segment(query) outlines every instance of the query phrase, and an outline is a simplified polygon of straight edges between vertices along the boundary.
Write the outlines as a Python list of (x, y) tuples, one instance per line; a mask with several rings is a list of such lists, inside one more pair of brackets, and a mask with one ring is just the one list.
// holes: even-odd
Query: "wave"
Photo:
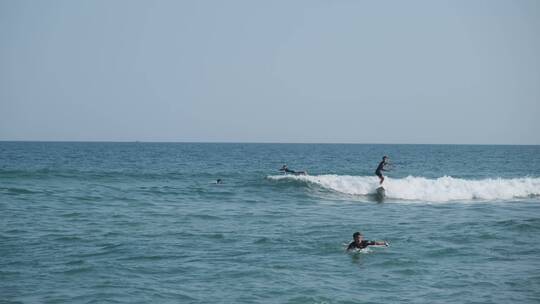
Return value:
[[(434, 179), (422, 177), (409, 176), (404, 178), (393, 178), (385, 177), (384, 186), (386, 190), (386, 197), (391, 199), (406, 200), (416, 200), (434, 202), (440, 202), (466, 200), (499, 200), (536, 197), (540, 196), (540, 178), (527, 177), (521, 178), (493, 178), (477, 180), (469, 180), (446, 176)], [(349, 195), (363, 195), (367, 196), (375, 194), (375, 190), (379, 185), (378, 177), (368, 176), (320, 175), (313, 176), (309, 175), (275, 175), (266, 177), (271, 180), (316, 185), (322, 188)]]

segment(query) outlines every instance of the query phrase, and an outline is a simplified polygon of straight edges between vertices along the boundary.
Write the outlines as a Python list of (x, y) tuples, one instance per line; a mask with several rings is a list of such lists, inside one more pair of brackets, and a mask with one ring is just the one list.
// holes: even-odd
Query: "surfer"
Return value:
[(355, 232), (353, 235), (354, 242), (353, 240), (349, 245), (346, 251), (358, 249), (363, 249), (369, 246), (374, 245), (381, 245), (388, 246), (388, 243), (385, 241), (373, 241), (363, 240), (363, 236), (361, 232)]
[(387, 163), (388, 158), (387, 156), (383, 156), (382, 160), (379, 164), (375, 172), (375, 176), (376, 174), (380, 179), (380, 184), (382, 184), (384, 180), (384, 175), (383, 177), (382, 171), (388, 171), (383, 168), (387, 165), (388, 165), (388, 161)]
[(288, 173), (296, 175), (307, 175), (307, 171), (296, 171), (289, 169), (287, 165), (285, 163), (280, 170), (279, 168), (279, 171), (283, 171), (284, 173)]

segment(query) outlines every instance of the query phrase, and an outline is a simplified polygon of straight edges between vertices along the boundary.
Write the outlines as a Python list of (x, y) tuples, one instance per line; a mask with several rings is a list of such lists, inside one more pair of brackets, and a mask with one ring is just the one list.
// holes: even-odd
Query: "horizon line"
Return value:
[(357, 142), (289, 142), (267, 141), (255, 142), (257, 141), (171, 141), (125, 140), (6, 140), (0, 139), (0, 142), (39, 143), (138, 143), (142, 144), (147, 143), (180, 144), (303, 144), (308, 145), (312, 144), (329, 145), (447, 145), (480, 146), (539, 146), (540, 144), (517, 144), (495, 143), (480, 143), (476, 144), (466, 143), (389, 143), (381, 142), (383, 143)]

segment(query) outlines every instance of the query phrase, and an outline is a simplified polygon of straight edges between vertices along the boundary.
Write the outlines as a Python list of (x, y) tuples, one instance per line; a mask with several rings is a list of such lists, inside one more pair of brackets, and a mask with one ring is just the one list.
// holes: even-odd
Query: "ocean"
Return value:
[[(167, 143), (0, 142), (0, 303), (540, 303), (540, 146), (427, 145)], [(361, 231), (367, 240), (386, 240), (390, 245), (349, 253), (345, 249), (355, 231)], [(391, 165), (384, 183), (387, 197), (381, 202), (373, 197), (379, 181), (373, 172), (384, 154), (389, 156)], [(308, 170), (307, 176), (282, 175), (278, 170), (284, 163), (294, 170)]]

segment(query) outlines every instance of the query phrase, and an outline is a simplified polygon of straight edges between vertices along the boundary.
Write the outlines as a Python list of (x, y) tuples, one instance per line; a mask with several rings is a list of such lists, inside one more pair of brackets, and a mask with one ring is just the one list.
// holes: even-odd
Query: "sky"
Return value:
[(325, 0), (293, 1), (232, 0), (226, 1), (48, 0), (0, 0), (0, 140), (85, 141), (262, 142), (337, 143), (472, 144), (540, 144), (540, 0), (398, 1)]

